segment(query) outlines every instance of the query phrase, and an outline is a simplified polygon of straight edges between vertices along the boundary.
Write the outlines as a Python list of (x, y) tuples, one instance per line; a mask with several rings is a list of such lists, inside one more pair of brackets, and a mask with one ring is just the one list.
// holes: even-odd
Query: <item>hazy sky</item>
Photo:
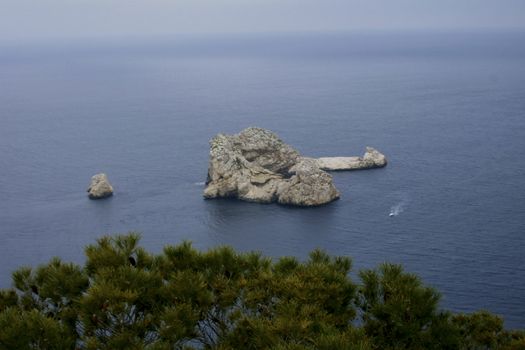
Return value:
[(0, 0), (0, 40), (31, 40), (41, 38), (79, 37), (168, 35), (179, 33), (236, 32), (339, 31), (388, 30), (434, 30), (519, 29), (525, 28), (525, 0)]

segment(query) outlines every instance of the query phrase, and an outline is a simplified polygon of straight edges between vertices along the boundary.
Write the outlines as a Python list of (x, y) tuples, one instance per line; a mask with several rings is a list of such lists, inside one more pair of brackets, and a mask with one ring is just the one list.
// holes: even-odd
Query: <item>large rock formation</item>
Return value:
[(236, 135), (227, 135), (219, 134), (210, 141), (210, 157), (208, 173), (204, 194), (204, 198), (232, 197), (247, 201), (267, 203), (276, 202), (289, 205), (306, 206), (315, 206), (324, 204), (339, 198), (339, 193), (333, 184), (331, 176), (319, 168), (317, 161), (301, 157), (297, 151), (283, 142), (273, 133), (267, 130), (259, 128), (249, 128)]
[(387, 159), (382, 153), (371, 147), (366, 147), (366, 151), (363, 157), (328, 157), (318, 158), (317, 162), (320, 168), (328, 171), (351, 170), (356, 170), (383, 167), (387, 165)]
[(91, 183), (88, 189), (87, 188), (88, 195), (90, 199), (100, 199), (108, 197), (113, 195), (113, 189), (105, 173), (95, 174), (91, 179)]

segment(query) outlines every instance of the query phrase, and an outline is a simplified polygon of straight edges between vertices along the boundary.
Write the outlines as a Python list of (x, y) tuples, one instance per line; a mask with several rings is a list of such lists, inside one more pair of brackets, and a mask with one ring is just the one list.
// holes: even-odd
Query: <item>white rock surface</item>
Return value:
[(357, 170), (375, 168), (383, 167), (387, 165), (387, 159), (382, 153), (371, 147), (366, 147), (366, 151), (363, 157), (323, 157), (317, 159), (318, 165), (322, 170), (332, 171), (351, 170)]
[(113, 195), (113, 188), (109, 182), (106, 174), (101, 173), (94, 175), (91, 179), (91, 183), (88, 189), (87, 188), (88, 195), (90, 199), (100, 199), (108, 197)]
[(331, 176), (319, 168), (317, 161), (302, 158), (298, 152), (278, 138), (275, 134), (268, 130), (259, 128), (249, 128), (236, 135), (228, 135), (219, 134), (210, 141), (210, 156), (207, 181), (204, 193), (204, 198), (230, 197), (248, 201), (265, 203), (276, 202), (287, 205), (308, 206), (316, 206), (324, 204), (339, 198), (339, 193), (333, 184)]

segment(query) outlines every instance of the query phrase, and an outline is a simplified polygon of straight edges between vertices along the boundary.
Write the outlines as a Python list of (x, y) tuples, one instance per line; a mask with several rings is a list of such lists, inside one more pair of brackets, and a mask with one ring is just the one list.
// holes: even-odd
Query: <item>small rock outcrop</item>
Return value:
[(91, 183), (88, 189), (87, 188), (88, 195), (90, 199), (100, 199), (112, 196), (113, 194), (113, 188), (109, 182), (109, 181), (105, 173), (95, 174), (91, 179)]
[(339, 193), (333, 184), (331, 175), (319, 169), (317, 162), (307, 159), (299, 159), (301, 160), (288, 170), (293, 176), (282, 186), (277, 190), (278, 198), (278, 203), (283, 204), (303, 206), (315, 206), (328, 203), (340, 197)]
[(232, 197), (247, 201), (266, 203), (277, 202), (281, 204), (301, 206), (316, 206), (325, 204), (339, 198), (339, 193), (333, 184), (332, 177), (327, 173), (320, 169), (317, 161), (301, 157), (297, 151), (285, 143), (269, 130), (253, 127), (244, 130), (236, 135), (227, 135), (219, 134), (210, 141), (210, 156), (207, 181), (204, 193), (204, 198)]
[(356, 170), (376, 168), (387, 166), (387, 159), (382, 153), (371, 147), (366, 147), (366, 151), (363, 157), (325, 157), (317, 159), (318, 166), (323, 170), (331, 171), (352, 170)]

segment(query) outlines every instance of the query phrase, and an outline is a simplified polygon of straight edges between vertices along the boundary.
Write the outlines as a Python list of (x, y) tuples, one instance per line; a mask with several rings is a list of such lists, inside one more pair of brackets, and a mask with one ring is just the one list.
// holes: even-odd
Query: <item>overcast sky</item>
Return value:
[(103, 37), (169, 35), (180, 33), (280, 32), (321, 31), (413, 30), (430, 30), (525, 29), (525, 0), (0, 0), (0, 41), (32, 40), (46, 38)]

